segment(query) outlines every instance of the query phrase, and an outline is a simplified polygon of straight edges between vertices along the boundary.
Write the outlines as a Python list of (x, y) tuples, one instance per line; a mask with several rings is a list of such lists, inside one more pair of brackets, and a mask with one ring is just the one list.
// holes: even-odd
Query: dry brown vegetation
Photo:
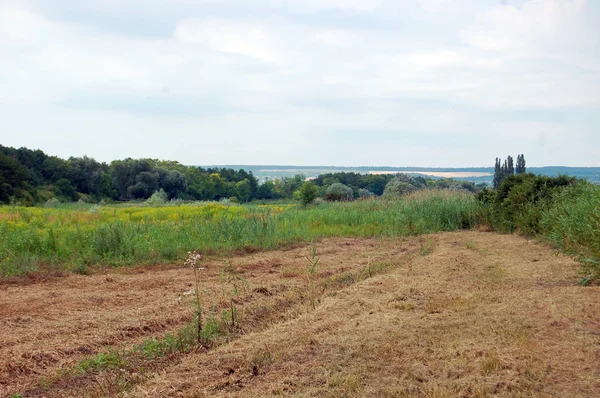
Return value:
[[(227, 309), (233, 299), (241, 314), (235, 335), (217, 342), (215, 346), (167, 356), (142, 369), (111, 370), (75, 375), (69, 372), (81, 360), (105, 351), (107, 346), (125, 348), (181, 328), (194, 314), (189, 294), (194, 274), (180, 266), (126, 269), (86, 276), (72, 275), (30, 283), (18, 282), (0, 284), (0, 397), (19, 391), (24, 396), (108, 396), (120, 393), (135, 397), (174, 396), (190, 397), (345, 396), (387, 397), (520, 396), (594, 397), (600, 389), (600, 287), (578, 287), (574, 261), (556, 253), (544, 245), (515, 236), (468, 231), (402, 239), (327, 239), (316, 243), (320, 263), (313, 277), (308, 274), (309, 246), (206, 261), (201, 276), (203, 308)], [(230, 293), (235, 281), (240, 281), (235, 297)]]

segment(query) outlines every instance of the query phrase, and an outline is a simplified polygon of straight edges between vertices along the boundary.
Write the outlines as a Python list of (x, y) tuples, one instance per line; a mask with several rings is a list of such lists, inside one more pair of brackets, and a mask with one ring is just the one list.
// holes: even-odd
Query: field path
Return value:
[[(317, 242), (320, 281), (338, 281), (323, 291), (316, 309), (292, 305), (305, 299), (308, 247), (233, 257), (230, 262), (246, 282), (243, 300), (239, 303), (247, 332), (235, 341), (210, 350), (189, 353), (147, 376), (126, 394), (134, 397), (179, 396), (185, 397), (344, 396), (394, 397), (503, 396), (594, 397), (600, 389), (600, 287), (578, 287), (574, 262), (544, 245), (515, 236), (470, 231), (404, 239), (329, 239)], [(66, 385), (43, 392), (38, 387), (42, 378), (52, 379), (60, 369), (68, 369), (80, 360), (106, 350), (105, 346), (133, 345), (150, 336), (161, 336), (182, 326), (193, 314), (184, 294), (191, 289), (192, 272), (181, 267), (127, 269), (87, 276), (72, 275), (29, 284), (2, 284), (0, 292), (0, 397), (16, 391), (31, 391), (24, 396), (103, 396), (98, 383)], [(209, 260), (201, 274), (204, 305), (227, 308), (230, 284), (222, 279), (223, 260)], [(383, 272), (342, 284), (349, 276), (374, 265), (386, 266)], [(260, 309), (272, 308), (257, 321)], [(278, 307), (272, 303), (288, 303)]]

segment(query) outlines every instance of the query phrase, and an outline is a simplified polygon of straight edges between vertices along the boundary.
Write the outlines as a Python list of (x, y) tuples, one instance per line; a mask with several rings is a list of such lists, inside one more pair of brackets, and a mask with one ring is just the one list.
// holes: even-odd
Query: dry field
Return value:
[(203, 308), (221, 310), (231, 305), (231, 287), (238, 289), (233, 300), (240, 313), (236, 333), (212, 347), (199, 348), (187, 353), (173, 353), (150, 362), (131, 363), (123, 369), (76, 373), (69, 371), (83, 360), (107, 351), (107, 346), (127, 349), (153, 336), (159, 337), (182, 327), (193, 315), (189, 292), (193, 287), (191, 270), (179, 266), (118, 269), (86, 276), (70, 275), (40, 279), (3, 281), (0, 286), (0, 396), (58, 396), (205, 397), (253, 397), (276, 396), (323, 397), (478, 397), (491, 396), (594, 397), (600, 394), (600, 287), (578, 287), (574, 262), (544, 245), (515, 236), (470, 231), (401, 239), (325, 239), (316, 244), (319, 262), (316, 274), (308, 277), (310, 246), (236, 256), (230, 259), (208, 259), (203, 265), (201, 284)]
[(409, 174), (417, 174), (436, 177), (445, 178), (457, 178), (480, 177), (487, 177), (493, 174), (486, 172), (446, 172), (424, 171), (404, 171), (400, 172), (396, 171), (370, 171), (369, 174), (381, 175), (396, 174), (400, 173)]

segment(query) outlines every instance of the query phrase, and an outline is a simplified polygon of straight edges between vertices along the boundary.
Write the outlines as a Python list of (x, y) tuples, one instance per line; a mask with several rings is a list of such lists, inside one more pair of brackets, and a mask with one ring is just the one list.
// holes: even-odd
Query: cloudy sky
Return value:
[(127, 157), (146, 157), (177, 160), (186, 164), (262, 164), (433, 166), (459, 167), (493, 165), (494, 158), (524, 152), (529, 165), (561, 165), (600, 166), (600, 0), (320, 0), (0, 0), (0, 145), (37, 148), (62, 157), (89, 155), (104, 162)]

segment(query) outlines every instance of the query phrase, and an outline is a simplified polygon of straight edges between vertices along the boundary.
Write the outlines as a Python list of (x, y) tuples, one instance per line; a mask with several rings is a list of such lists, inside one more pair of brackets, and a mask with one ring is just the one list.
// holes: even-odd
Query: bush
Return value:
[(329, 201), (349, 201), (353, 199), (353, 190), (349, 187), (341, 183), (334, 183), (328, 187), (326, 191), (326, 196)]
[(45, 202), (44, 207), (49, 208), (54, 208), (58, 206), (61, 203), (57, 198), (53, 197)]
[(318, 191), (317, 187), (310, 181), (306, 181), (300, 188), (297, 192), (299, 192), (299, 199), (302, 205), (306, 206), (311, 203), (316, 199)]
[(358, 194), (360, 199), (367, 199), (375, 197), (375, 194), (367, 189), (361, 188), (360, 190), (359, 188)]
[(146, 203), (150, 205), (162, 205), (166, 204), (168, 197), (167, 193), (161, 188), (159, 191), (155, 191), (151, 196), (151, 197), (146, 200)]
[(399, 174), (386, 185), (384, 191), (383, 196), (389, 199), (397, 198), (411, 193), (417, 189), (412, 183), (412, 178), (405, 174)]
[(491, 223), (493, 227), (505, 232), (513, 232), (517, 230), (521, 233), (529, 235), (539, 234), (541, 230), (540, 223), (543, 211), (549, 208), (554, 195), (564, 188), (576, 182), (575, 178), (564, 176), (554, 177), (538, 176), (531, 174), (511, 175), (504, 179), (494, 198)]

